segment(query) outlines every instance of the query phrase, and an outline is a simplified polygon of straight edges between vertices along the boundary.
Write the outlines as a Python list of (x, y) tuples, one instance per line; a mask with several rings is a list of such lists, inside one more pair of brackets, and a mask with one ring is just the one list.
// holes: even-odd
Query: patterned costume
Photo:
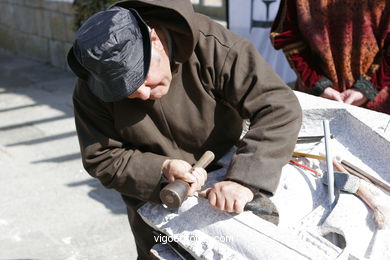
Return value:
[(389, 92), (390, 78), (390, 4), (384, 0), (285, 0), (281, 2), (279, 11), (272, 28), (271, 37), (275, 49), (283, 49), (290, 64), (297, 74), (298, 78), (296, 86), (297, 90), (320, 96), (326, 87), (331, 87), (341, 92), (353, 87), (360, 91), (370, 100), (362, 106), (370, 109), (390, 114), (390, 96)]

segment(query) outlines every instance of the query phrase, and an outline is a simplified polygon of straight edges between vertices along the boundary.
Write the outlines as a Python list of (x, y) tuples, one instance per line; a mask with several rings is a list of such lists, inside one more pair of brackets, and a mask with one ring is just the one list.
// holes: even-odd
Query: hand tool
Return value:
[(279, 214), (277, 209), (274, 204), (267, 196), (260, 192), (258, 192), (254, 194), (254, 199), (246, 204), (244, 208), (244, 211), (250, 211), (255, 215), (259, 217), (276, 225), (277, 226), (279, 222)]
[[(345, 174), (346, 170), (341, 168), (345, 172), (334, 172), (335, 188), (341, 190), (354, 194), (367, 204), (369, 208), (373, 211), (374, 218), (380, 229), (390, 227), (390, 206), (388, 202), (386, 204), (386, 195), (384, 194), (380, 195), (377, 188), (364, 180), (352, 175), (346, 173)], [(328, 181), (323, 178), (323, 183), (328, 185)], [(387, 196), (387, 201), (389, 199)]]
[(320, 173), (313, 169), (296, 161), (292, 160), (291, 160), (288, 162), (294, 165), (309, 171), (313, 173), (315, 177), (320, 177), (321, 175)]
[[(254, 195), (253, 199), (245, 205), (243, 210), (252, 212), (255, 215), (263, 219), (276, 225), (278, 225), (279, 221), (279, 214), (277, 209), (273, 202), (270, 200), (268, 196), (259, 191), (258, 191), (254, 193)], [(207, 199), (207, 195), (201, 192), (200, 194), (199, 192), (199, 197)]]
[[(252, 201), (246, 204), (243, 211), (250, 211), (254, 214), (278, 226), (279, 219), (279, 215), (278, 211), (273, 203), (267, 196), (260, 192), (256, 192)], [(171, 209), (176, 209), (180, 207), (183, 202), (186, 198), (188, 193), (189, 185), (187, 182), (180, 180), (176, 180), (169, 184), (162, 189), (160, 193), (160, 198), (167, 207)], [(206, 151), (198, 161), (192, 168), (199, 167), (206, 167), (214, 158), (214, 154), (210, 151)], [(201, 196), (199, 196), (205, 198), (207, 197)]]
[[(297, 143), (304, 143), (317, 142), (321, 141), (322, 138), (324, 138), (324, 136), (319, 135), (321, 136), (301, 136), (297, 138)], [(333, 139), (334, 137), (334, 135), (330, 135), (330, 138)]]
[(293, 157), (305, 157), (315, 159), (322, 161), (324, 161), (326, 159), (325, 156), (321, 155), (316, 155), (307, 153), (299, 152), (295, 152), (294, 150), (293, 155)]
[(329, 121), (327, 120), (323, 120), (324, 133), (325, 139), (326, 162), (327, 169), (328, 189), (328, 194), (329, 204), (332, 205), (335, 200), (334, 187), (334, 176), (333, 172), (334, 172), (332, 159), (333, 161), (332, 152), (331, 154), (330, 130)]
[(346, 169), (346, 170), (352, 174), (357, 175), (363, 179), (366, 179), (384, 190), (388, 192), (390, 192), (390, 185), (376, 178), (364, 171), (359, 168), (351, 163), (345, 160), (342, 160), (341, 163)]
[[(183, 202), (187, 197), (188, 191), (190, 187), (189, 183), (182, 180), (176, 180), (170, 183), (163, 188), (160, 192), (160, 199), (168, 208), (173, 209), (179, 208)], [(206, 151), (202, 156), (195, 164), (190, 171), (198, 167), (205, 168), (215, 159), (214, 153), (210, 151)]]

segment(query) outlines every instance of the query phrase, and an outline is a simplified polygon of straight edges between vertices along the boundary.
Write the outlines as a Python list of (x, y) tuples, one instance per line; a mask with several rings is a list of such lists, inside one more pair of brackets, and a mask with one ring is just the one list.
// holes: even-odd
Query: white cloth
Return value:
[[(229, 0), (229, 11), (228, 15), (229, 23), (229, 29), (245, 38), (251, 40), (266, 61), (279, 75), (287, 84), (296, 80), (296, 75), (288, 63), (284, 54), (281, 50), (278, 51), (274, 49), (270, 40), (270, 28), (265, 28), (253, 27), (251, 30), (251, 11), (253, 11), (253, 19), (259, 21), (266, 21), (266, 4), (261, 0), (254, 0), (254, 10), (251, 10), (251, 0)], [(277, 13), (280, 2), (280, 0), (277, 0), (269, 5), (269, 20), (273, 21)]]

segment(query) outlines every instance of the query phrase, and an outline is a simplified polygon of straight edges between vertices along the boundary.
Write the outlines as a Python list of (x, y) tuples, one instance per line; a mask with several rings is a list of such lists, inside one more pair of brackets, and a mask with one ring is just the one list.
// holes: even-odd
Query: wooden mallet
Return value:
[[(160, 192), (160, 199), (168, 208), (172, 209), (176, 209), (180, 207), (183, 202), (187, 197), (188, 191), (190, 187), (189, 183), (182, 180), (175, 180), (164, 187)], [(210, 151), (206, 151), (199, 160), (195, 163), (190, 171), (191, 171), (195, 168), (205, 168), (213, 161), (215, 157), (214, 153)]]

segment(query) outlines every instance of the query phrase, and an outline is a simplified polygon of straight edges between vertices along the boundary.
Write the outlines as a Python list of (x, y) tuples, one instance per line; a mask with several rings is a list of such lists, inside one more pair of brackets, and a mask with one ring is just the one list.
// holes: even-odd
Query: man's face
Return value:
[(138, 98), (144, 100), (155, 100), (160, 98), (168, 93), (169, 87), (172, 79), (172, 75), (170, 67), (170, 62), (166, 44), (163, 40), (161, 41), (153, 29), (151, 33), (152, 45), (152, 54), (151, 61), (148, 73), (145, 82), (133, 93), (127, 97), (131, 99)]

